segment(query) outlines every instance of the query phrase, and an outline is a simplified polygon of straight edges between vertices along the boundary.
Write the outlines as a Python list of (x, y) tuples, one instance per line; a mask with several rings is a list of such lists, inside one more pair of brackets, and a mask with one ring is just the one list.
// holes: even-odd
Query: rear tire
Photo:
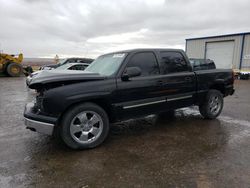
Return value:
[(68, 146), (73, 149), (85, 149), (97, 147), (99, 145), (104, 141), (108, 134), (109, 130), (109, 121), (108, 116), (104, 110), (99, 106), (93, 103), (84, 103), (73, 107), (68, 110), (63, 116), (60, 127), (60, 135), (64, 143)]
[(12, 77), (17, 77), (21, 76), (22, 72), (22, 70), (23, 70), (21, 65), (17, 63), (10, 63), (7, 67), (7, 69), (6, 70), (8, 75)]
[(214, 119), (219, 116), (223, 108), (224, 101), (223, 100), (223, 96), (221, 92), (217, 90), (209, 90), (206, 96), (204, 103), (199, 106), (199, 110), (201, 115), (206, 119)]

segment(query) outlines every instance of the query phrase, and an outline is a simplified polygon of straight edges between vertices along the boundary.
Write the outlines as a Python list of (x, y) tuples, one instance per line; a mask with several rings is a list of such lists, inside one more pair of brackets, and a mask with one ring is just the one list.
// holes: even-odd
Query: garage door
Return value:
[(228, 41), (224, 42), (211, 42), (206, 44), (206, 58), (209, 59), (213, 60), (215, 63), (217, 68), (232, 68), (233, 63), (234, 45), (234, 41)]

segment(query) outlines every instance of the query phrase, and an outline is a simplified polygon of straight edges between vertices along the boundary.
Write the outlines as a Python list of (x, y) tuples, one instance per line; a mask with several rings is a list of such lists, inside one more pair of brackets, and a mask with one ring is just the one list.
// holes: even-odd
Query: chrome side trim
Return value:
[(173, 101), (183, 99), (191, 98), (193, 96), (191, 95), (187, 96), (179, 97), (167, 99), (167, 101)]
[(26, 118), (25, 119), (25, 124), (27, 128), (35, 131), (41, 133), (49, 135), (52, 135), (53, 133), (54, 127), (55, 125), (53, 124), (37, 121)]
[(168, 101), (165, 99), (163, 100), (155, 101), (141, 104), (126, 106), (124, 106), (123, 109), (128, 109), (138, 107), (149, 105), (153, 104), (162, 103)]

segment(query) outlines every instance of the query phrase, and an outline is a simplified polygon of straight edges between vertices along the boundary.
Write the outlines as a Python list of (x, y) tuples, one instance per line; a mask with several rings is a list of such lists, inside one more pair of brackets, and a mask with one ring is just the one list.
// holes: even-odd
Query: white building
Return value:
[(217, 68), (232, 68), (237, 71), (250, 71), (250, 31), (245, 33), (241, 33), (224, 35), (204, 37), (196, 38), (192, 38), (186, 39), (186, 52), (189, 58), (197, 58), (204, 59), (202, 58), (214, 60), (215, 64), (216, 64)]

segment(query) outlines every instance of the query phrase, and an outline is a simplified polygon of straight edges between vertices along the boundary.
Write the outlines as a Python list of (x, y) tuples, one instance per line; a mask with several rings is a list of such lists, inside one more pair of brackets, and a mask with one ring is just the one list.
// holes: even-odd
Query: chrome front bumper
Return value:
[(49, 135), (52, 135), (54, 130), (54, 128), (57, 122), (57, 118), (43, 115), (37, 112), (34, 107), (34, 103), (28, 103), (25, 108), (24, 113), (24, 119), (26, 127), (31, 130), (37, 132)]
[(26, 118), (25, 117), (25, 122), (26, 128), (31, 130), (32, 131), (33, 131), (49, 135), (52, 135), (53, 133), (54, 127), (55, 125), (53, 124), (37, 121)]

